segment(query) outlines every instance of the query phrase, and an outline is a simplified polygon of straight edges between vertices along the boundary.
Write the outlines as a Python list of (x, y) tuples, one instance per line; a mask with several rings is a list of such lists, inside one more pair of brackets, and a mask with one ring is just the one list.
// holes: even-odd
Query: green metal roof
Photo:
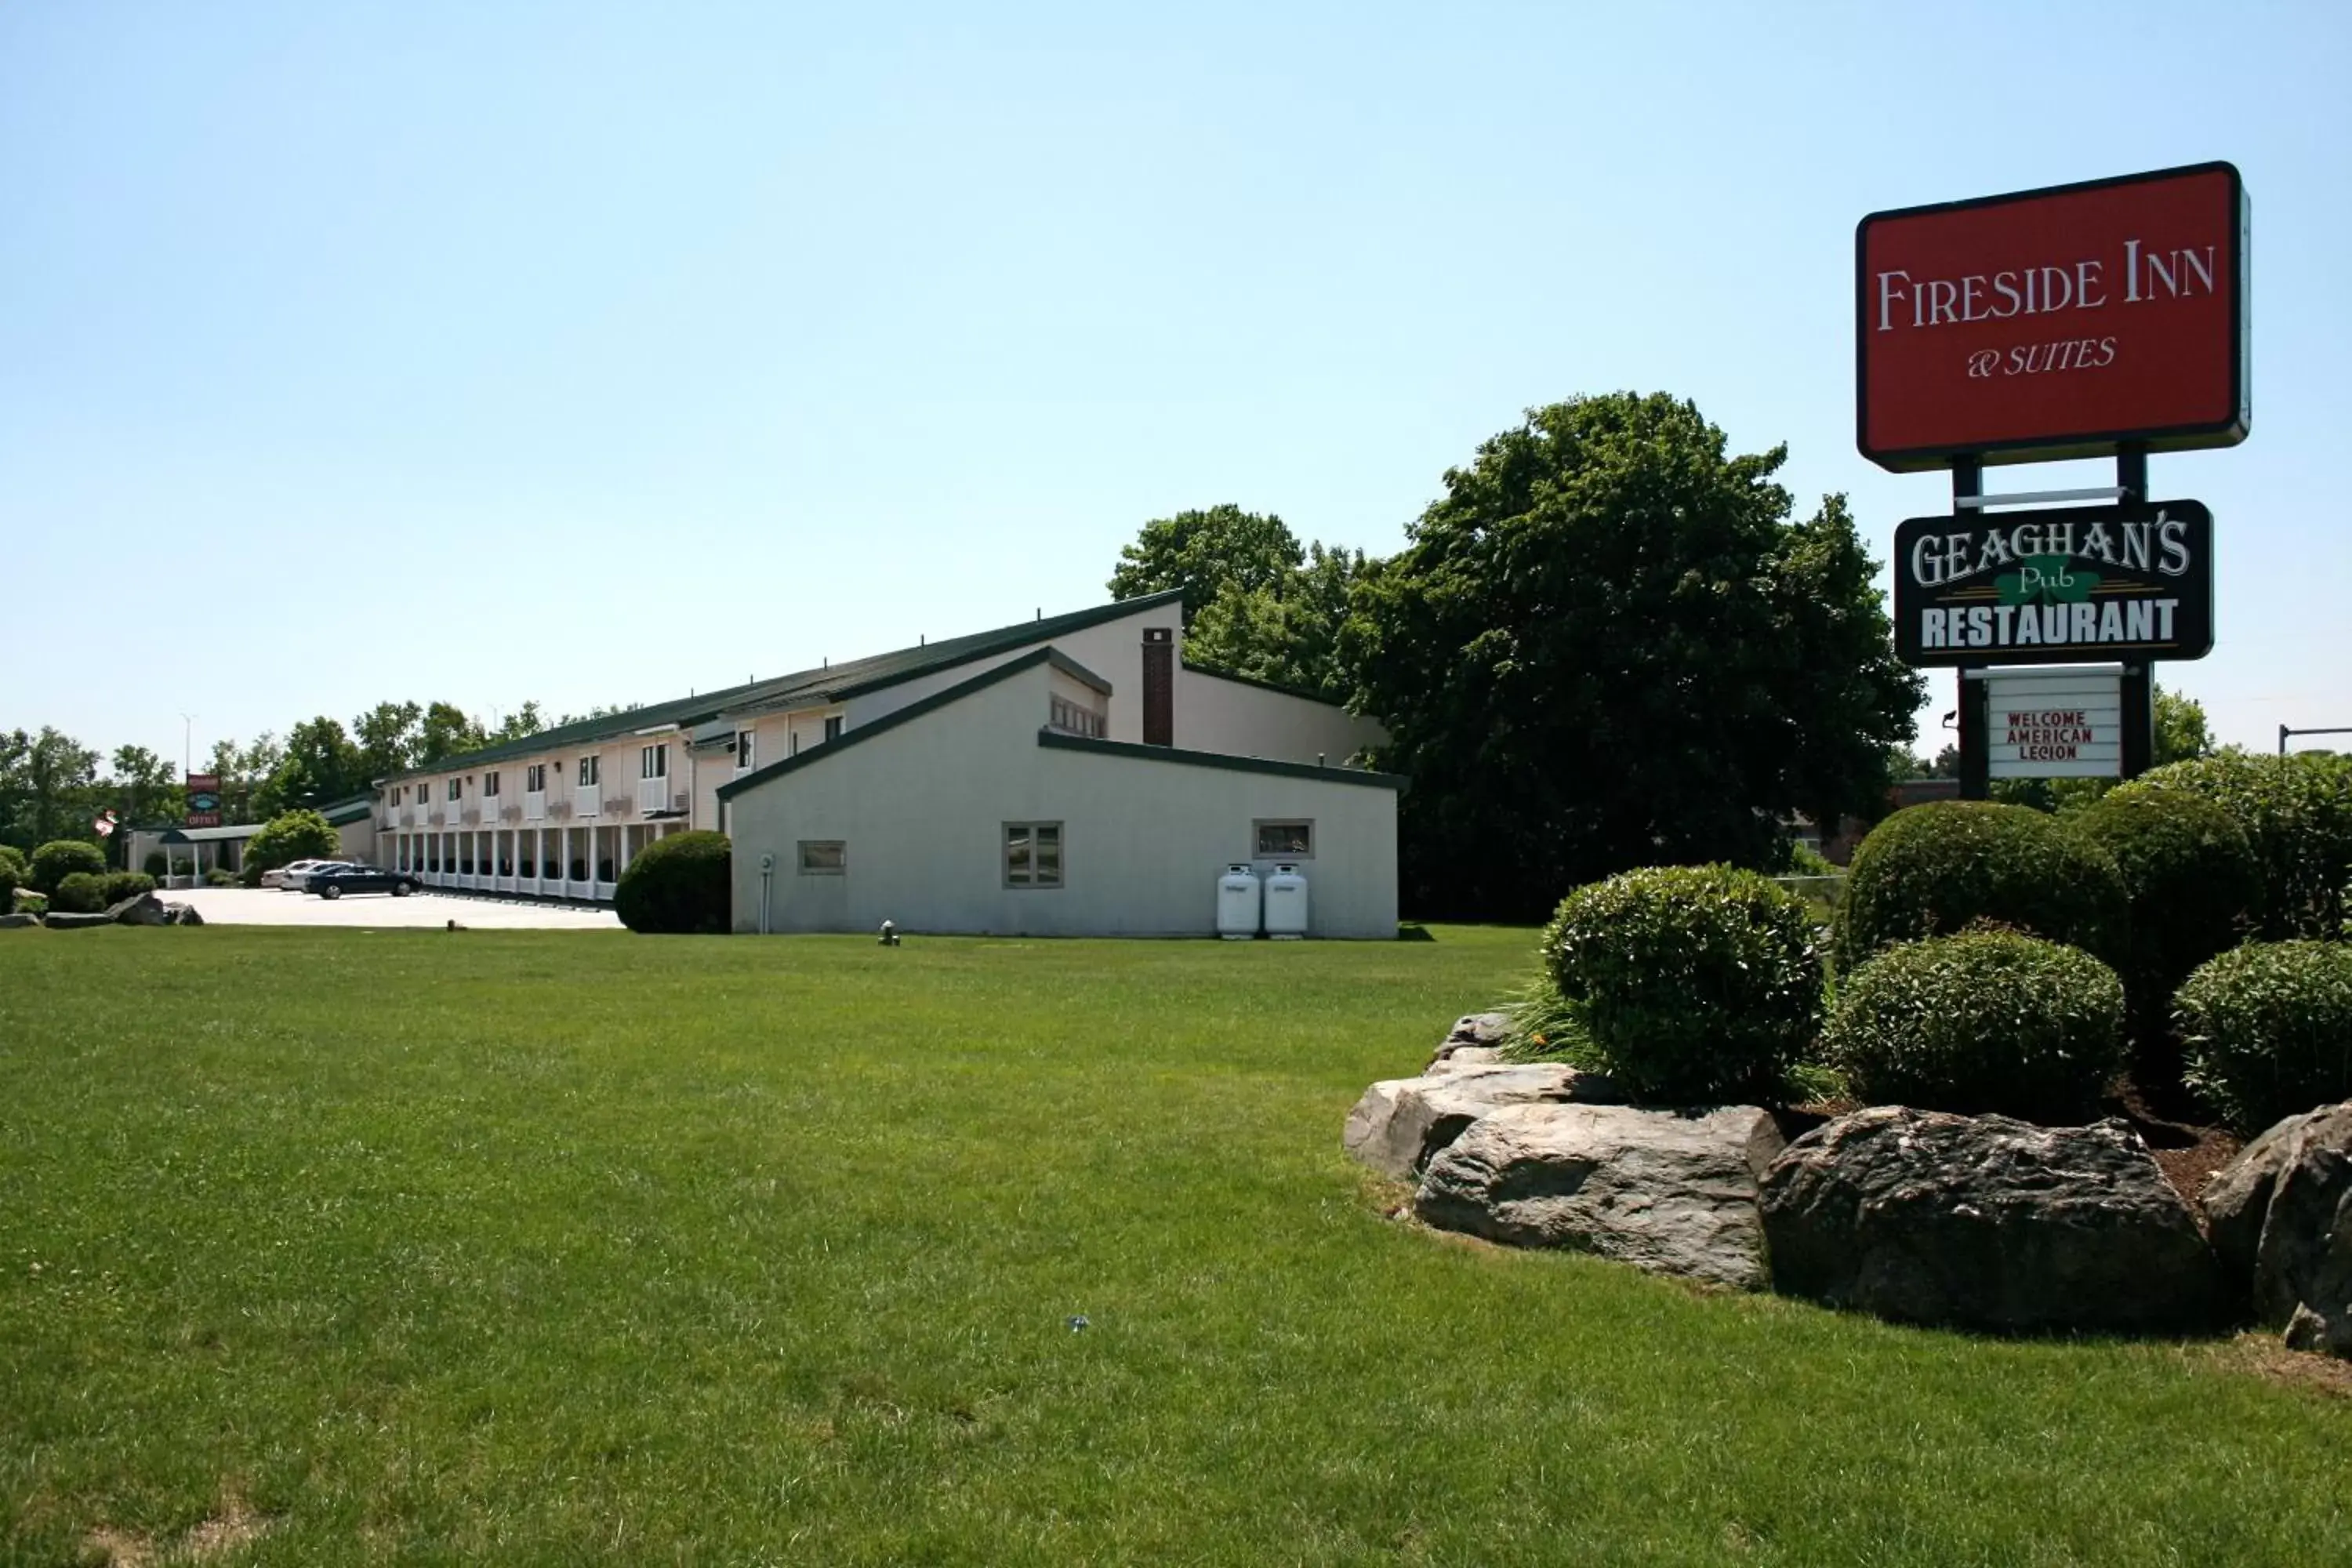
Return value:
[(715, 690), (556, 728), (395, 773), (394, 779), (446, 773), (535, 754), (556, 748), (621, 738), (651, 729), (688, 728), (719, 716), (772, 712), (837, 702), (977, 659), (1120, 619), (1181, 598), (1179, 589), (1036, 620), (764, 680)]
[(374, 797), (372, 794), (353, 796), (315, 807), (331, 826), (341, 826), (369, 818), (373, 815)]

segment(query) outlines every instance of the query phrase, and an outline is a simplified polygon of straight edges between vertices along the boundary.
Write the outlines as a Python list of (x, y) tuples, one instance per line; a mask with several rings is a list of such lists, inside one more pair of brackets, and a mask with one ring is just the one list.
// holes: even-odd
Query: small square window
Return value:
[(737, 731), (735, 747), (735, 767), (738, 772), (752, 770), (756, 765), (755, 757), (756, 734), (754, 731), (747, 729)]
[(1054, 823), (1010, 823), (1003, 825), (1004, 884), (1009, 889), (1055, 889), (1064, 886), (1064, 856), (1063, 824)]
[(824, 723), (824, 739), (828, 742), (839, 739), (843, 731), (844, 721), (842, 715), (833, 715), (825, 718)]
[(845, 841), (816, 841), (803, 840), (798, 842), (798, 868), (801, 875), (845, 875), (846, 868)]
[(1277, 820), (1261, 819), (1255, 823), (1255, 858), (1290, 860), (1308, 859), (1313, 858), (1313, 824), (1311, 820), (1286, 819)]

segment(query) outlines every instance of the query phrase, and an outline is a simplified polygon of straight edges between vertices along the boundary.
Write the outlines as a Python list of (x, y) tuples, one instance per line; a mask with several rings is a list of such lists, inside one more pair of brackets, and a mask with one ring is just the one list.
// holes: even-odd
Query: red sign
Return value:
[(2002, 462), (2107, 455), (2126, 442), (2161, 450), (2235, 445), (2250, 425), (2245, 296), (2248, 207), (2237, 169), (2219, 163), (2110, 180), (1868, 216), (1856, 231), (1857, 441), (1863, 455), (1894, 471), (1946, 467), (1956, 455)]
[(220, 781), (217, 774), (185, 774), (187, 805), (184, 824), (186, 827), (214, 827), (221, 825)]

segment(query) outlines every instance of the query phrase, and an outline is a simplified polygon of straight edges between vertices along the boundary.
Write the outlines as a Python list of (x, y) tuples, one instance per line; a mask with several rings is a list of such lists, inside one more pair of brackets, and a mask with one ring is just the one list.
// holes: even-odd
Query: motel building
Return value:
[(734, 928), (741, 931), (872, 931), (887, 919), (907, 931), (1205, 936), (1216, 930), (1217, 880), (1231, 866), (1288, 867), (1307, 879), (1308, 935), (1388, 938), (1396, 931), (1396, 778), (1347, 764), (1385, 737), (1377, 723), (1311, 697), (1193, 668), (1183, 662), (1181, 595), (1171, 592), (717, 690), (562, 727), (387, 778), (380, 795), (377, 859), (442, 889), (609, 903), (624, 868), (661, 837), (715, 828), (733, 838)]

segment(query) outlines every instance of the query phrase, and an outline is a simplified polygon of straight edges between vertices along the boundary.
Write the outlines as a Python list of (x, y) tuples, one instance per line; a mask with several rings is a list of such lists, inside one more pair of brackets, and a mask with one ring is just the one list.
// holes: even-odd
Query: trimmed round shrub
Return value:
[(1564, 899), (1542, 937), (1543, 960), (1561, 998), (1574, 1010), (1591, 1044), (1593, 1062), (1639, 1100), (1702, 1103), (1777, 1094), (1788, 1070), (1812, 1043), (1820, 1023), (1823, 977), (1816, 929), (1802, 901), (1754, 872), (1721, 866), (1641, 868), (1580, 889)]
[(1944, 800), (1895, 811), (1872, 830), (1853, 854), (1835, 924), (1835, 950), (1840, 971), (1852, 970), (1885, 947), (1990, 923), (2084, 949), (2108, 963), (2125, 958), (2129, 900), (2112, 856), (2049, 816), (2021, 805)]
[(694, 831), (657, 839), (624, 869), (614, 892), (614, 909), (625, 926), (633, 931), (650, 933), (724, 933), (730, 930), (732, 894), (730, 842), (726, 835), (709, 831)]
[(151, 852), (143, 858), (142, 870), (152, 877), (161, 879), (170, 874), (168, 859), (164, 852), (159, 849)]
[(15, 889), (26, 884), (29, 868), (22, 853), (12, 846), (0, 845), (0, 913), (9, 912)]
[(2262, 896), (2261, 875), (2251, 847), (2234, 817), (2213, 802), (2189, 791), (2132, 784), (2113, 790), (2067, 823), (2108, 853), (2117, 865), (2129, 903), (2129, 933), (2119, 968), (2125, 981), (2130, 1033), (2145, 1046), (2160, 1041), (2168, 1032), (2172, 994), (2195, 968), (2249, 936)]
[(99, 913), (106, 908), (103, 877), (86, 871), (76, 870), (64, 876), (50, 895), (49, 907), (52, 911), (68, 913)]
[(206, 887), (224, 888), (239, 886), (239, 874), (218, 868), (213, 868), (206, 872), (205, 879)]
[(2010, 931), (1982, 931), (1897, 945), (1876, 955), (1843, 979), (1824, 1037), (1824, 1052), (1862, 1100), (1973, 1115), (1998, 1113), (2050, 1124), (2077, 1124), (2094, 1115), (2102, 1089), (2122, 1063), (2124, 988), (2114, 970), (2080, 949)]
[(276, 816), (247, 841), (241, 864), (247, 886), (258, 886), (261, 873), (306, 858), (333, 858), (341, 854), (341, 839), (335, 828), (316, 810), (298, 809)]
[(34, 851), (29, 863), (28, 885), (45, 894), (54, 894), (65, 878), (73, 874), (87, 874), (94, 878), (103, 876), (107, 869), (104, 855), (97, 845), (82, 840), (57, 840), (43, 844)]
[(2352, 880), (2352, 759), (2315, 752), (2266, 757), (2235, 750), (2157, 767), (2134, 783), (2134, 788), (2178, 790), (2203, 797), (2230, 814), (2244, 832), (2263, 880), (2259, 913), (2262, 936), (2270, 941), (2339, 936), (2347, 916), (2347, 887)]
[(2252, 1135), (2284, 1117), (2352, 1098), (2352, 944), (2306, 940), (2275, 943), (2251, 943), (2218, 956), (2194, 972), (2177, 994), (2175, 1021), (2182, 1044), (2188, 1083), (2235, 1129)]
[(157, 885), (155, 878), (140, 872), (121, 871), (107, 874), (101, 880), (101, 894), (104, 907), (109, 907), (137, 895), (154, 891)]

